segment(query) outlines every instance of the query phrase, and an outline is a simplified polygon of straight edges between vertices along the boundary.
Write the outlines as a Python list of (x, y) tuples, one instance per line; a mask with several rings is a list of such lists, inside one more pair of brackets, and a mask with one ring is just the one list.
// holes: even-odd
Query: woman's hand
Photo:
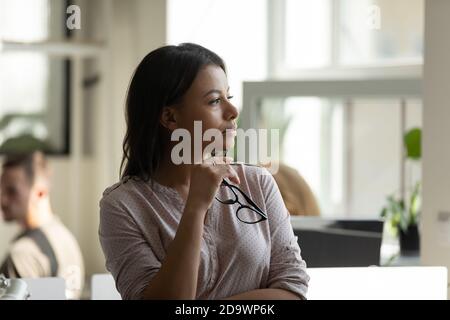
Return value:
[(204, 224), (204, 220), (206, 213), (212, 202), (223, 179), (228, 178), (233, 182), (239, 184), (240, 182), (237, 173), (229, 164), (232, 160), (231, 158), (215, 157), (209, 159), (203, 163), (192, 166), (190, 185), (187, 202), (174, 239), (170, 245), (161, 268), (143, 291), (143, 298), (150, 299), (195, 299), (197, 291), (198, 275), (198, 271), (200, 263), (200, 251)]
[(191, 173), (190, 187), (186, 205), (186, 207), (191, 206), (202, 211), (206, 212), (210, 206), (224, 178), (227, 178), (238, 185), (240, 182), (239, 178), (235, 170), (230, 165), (233, 159), (230, 157), (212, 157), (200, 164), (196, 164), (192, 166)]

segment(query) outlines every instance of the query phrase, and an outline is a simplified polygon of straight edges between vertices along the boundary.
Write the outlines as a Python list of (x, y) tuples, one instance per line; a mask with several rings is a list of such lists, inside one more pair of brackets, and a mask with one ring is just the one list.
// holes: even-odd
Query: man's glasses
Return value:
[[(224, 204), (231, 205), (238, 203), (239, 207), (236, 212), (236, 217), (242, 222), (248, 224), (255, 224), (265, 220), (267, 220), (267, 214), (261, 210), (255, 202), (238, 187), (229, 183), (224, 179), (222, 181), (222, 185), (230, 189), (234, 196), (234, 199), (220, 199), (215, 196), (216, 200)], [(244, 204), (239, 201), (239, 197), (238, 194), (242, 196), (248, 204)]]

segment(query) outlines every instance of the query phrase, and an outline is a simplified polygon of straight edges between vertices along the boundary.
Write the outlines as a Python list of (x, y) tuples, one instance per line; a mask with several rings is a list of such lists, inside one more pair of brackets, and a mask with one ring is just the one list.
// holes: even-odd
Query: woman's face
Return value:
[[(226, 74), (221, 68), (215, 65), (207, 65), (200, 70), (191, 86), (185, 94), (180, 104), (173, 109), (176, 128), (182, 128), (187, 129), (191, 135), (192, 146), (195, 138), (198, 142), (199, 137), (194, 136), (194, 121), (201, 121), (202, 132), (202, 138), (205, 131), (209, 129), (218, 129), (223, 137), (223, 149), (227, 150), (233, 147), (236, 133), (236, 119), (239, 113), (236, 107), (230, 101), (231, 98)], [(202, 144), (202, 150), (212, 142), (205, 140)]]

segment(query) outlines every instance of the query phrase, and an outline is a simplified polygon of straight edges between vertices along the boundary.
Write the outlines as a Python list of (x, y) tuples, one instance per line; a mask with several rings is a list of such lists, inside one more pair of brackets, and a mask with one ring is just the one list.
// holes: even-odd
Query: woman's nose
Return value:
[(239, 114), (239, 110), (229, 101), (227, 101), (226, 108), (226, 113), (225, 113), (227, 121), (228, 120), (232, 120), (237, 118)]

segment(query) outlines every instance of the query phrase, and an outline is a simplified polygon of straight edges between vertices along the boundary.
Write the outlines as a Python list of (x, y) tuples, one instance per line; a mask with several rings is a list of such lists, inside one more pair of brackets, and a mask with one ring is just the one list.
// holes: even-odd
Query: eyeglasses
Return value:
[[(236, 212), (236, 217), (242, 222), (248, 224), (255, 224), (268, 219), (267, 214), (261, 210), (255, 202), (239, 188), (236, 186), (227, 182), (224, 178), (222, 181), (222, 185), (230, 189), (234, 195), (234, 199), (228, 199), (224, 200), (217, 197), (215, 197), (216, 200), (224, 204), (231, 205), (237, 203), (240, 205)], [(240, 203), (238, 193), (244, 198), (248, 205)]]

